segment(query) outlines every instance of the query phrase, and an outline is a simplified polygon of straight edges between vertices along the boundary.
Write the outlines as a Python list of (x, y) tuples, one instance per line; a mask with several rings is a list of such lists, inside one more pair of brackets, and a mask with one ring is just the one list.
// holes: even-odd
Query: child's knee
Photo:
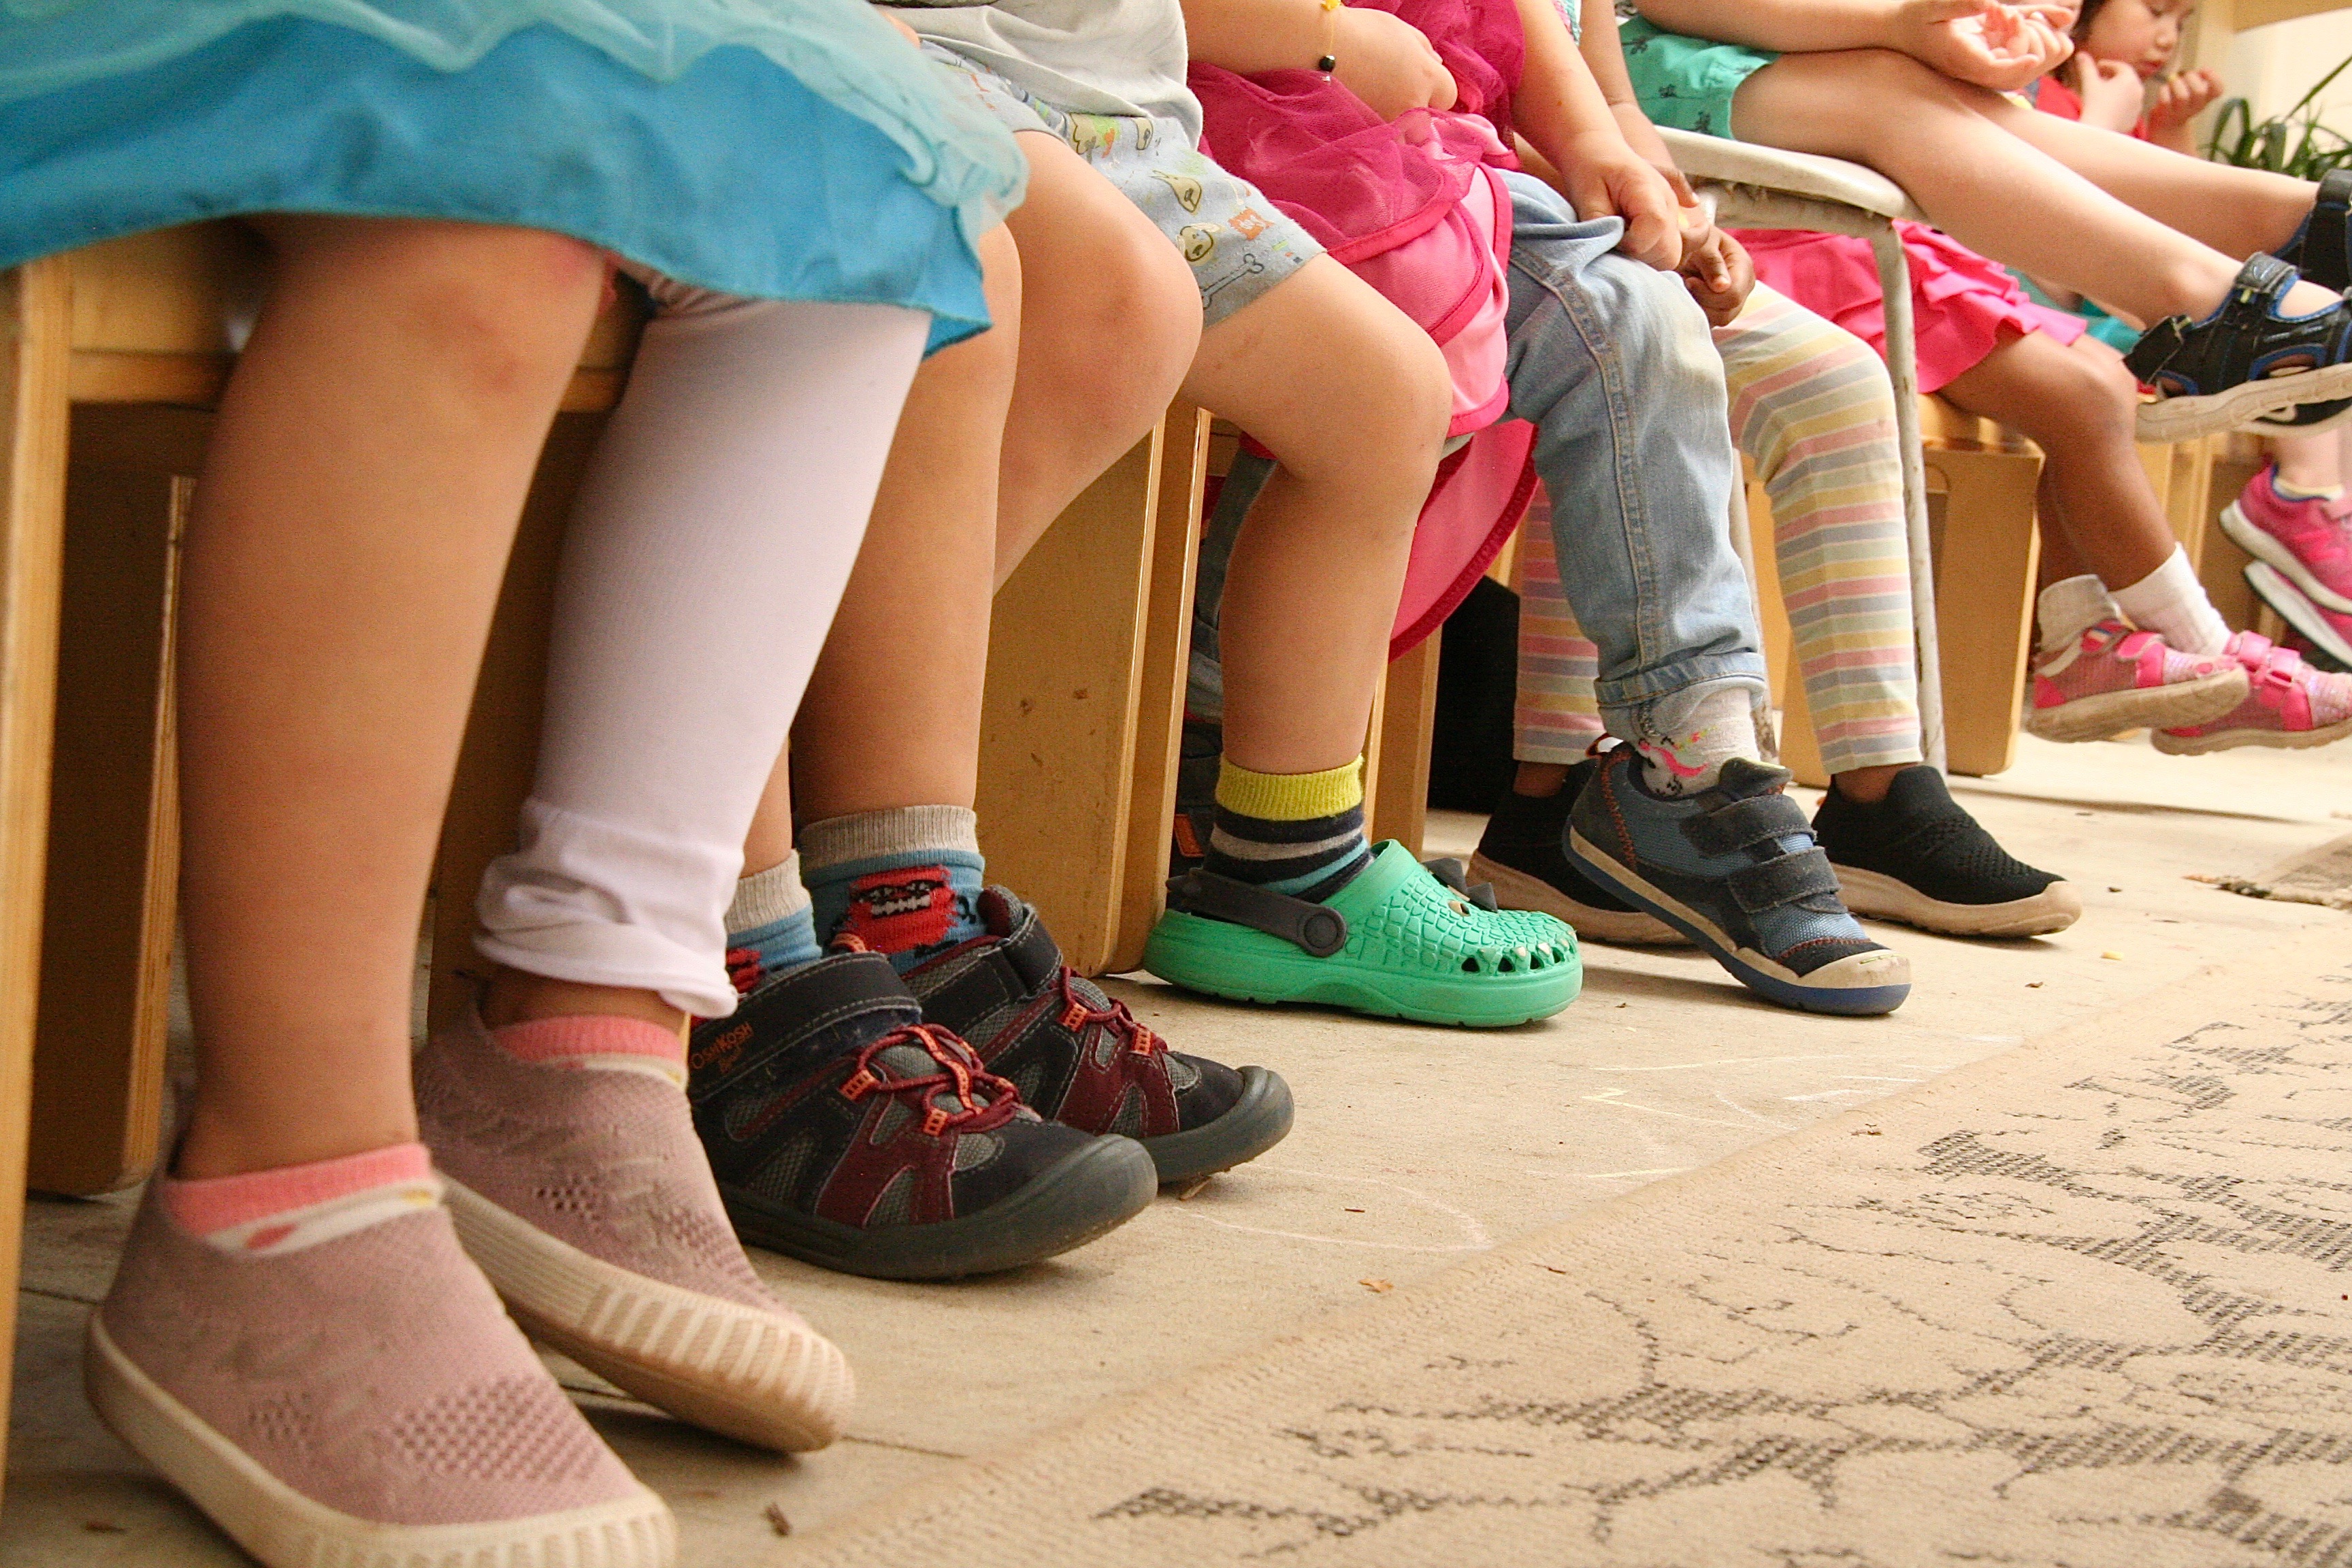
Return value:
[(1370, 445), (1408, 456), (1425, 450), (1433, 463), (1452, 420), (1454, 405), (1453, 374), (1441, 349), (1424, 331), (1400, 314), (1368, 337), (1361, 354), (1362, 373), (1350, 387), (1316, 389), (1318, 400), (1336, 395), (1328, 425), (1337, 445), (1359, 459)]
[(572, 238), (542, 231), (457, 224), (404, 225), (380, 238), (384, 310), (404, 321), (459, 387), (490, 401), (534, 388), (548, 375), (572, 370), (604, 285), (605, 263), (599, 250)]
[(1034, 359), (1086, 406), (1110, 421), (1121, 410), (1151, 419), (1176, 395), (1199, 344), (1202, 313), (1199, 288), (1181, 254), (1148, 225), (1107, 225), (1088, 251), (1084, 277), (1061, 279), (1047, 301), (1041, 288), (1032, 288), (1038, 307), (1026, 313), (1025, 329), (1033, 337)]

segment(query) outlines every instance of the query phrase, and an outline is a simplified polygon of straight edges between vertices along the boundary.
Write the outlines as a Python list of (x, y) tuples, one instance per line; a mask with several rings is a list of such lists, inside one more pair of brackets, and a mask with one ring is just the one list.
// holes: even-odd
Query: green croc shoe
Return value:
[(1170, 909), (1153, 930), (1142, 961), (1146, 970), (1187, 989), (1243, 1000), (1327, 1004), (1370, 1015), (1471, 1026), (1513, 1026), (1559, 1012), (1577, 997), (1581, 979), (1577, 941), (1570, 927), (1548, 914), (1492, 909), (1465, 890), (1448, 886), (1395, 841), (1386, 841), (1364, 870), (1323, 903), (1311, 903), (1196, 869), (1170, 883)]

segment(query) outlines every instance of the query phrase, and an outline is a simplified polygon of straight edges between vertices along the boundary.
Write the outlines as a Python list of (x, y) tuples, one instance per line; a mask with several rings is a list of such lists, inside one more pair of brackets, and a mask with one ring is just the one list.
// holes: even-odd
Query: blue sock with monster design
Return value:
[(976, 911), (986, 867), (976, 840), (976, 820), (971, 810), (948, 805), (918, 805), (869, 812), (810, 823), (798, 833), (802, 868), (813, 904), (815, 930), (824, 942), (843, 934), (854, 935), (870, 950), (887, 954), (901, 973), (955, 945), (988, 934)]

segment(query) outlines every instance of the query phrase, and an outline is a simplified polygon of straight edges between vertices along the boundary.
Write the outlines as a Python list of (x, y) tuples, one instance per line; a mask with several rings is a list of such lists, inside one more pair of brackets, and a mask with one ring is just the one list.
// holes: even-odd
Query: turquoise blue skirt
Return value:
[[(283, 16), (242, 25), (208, 43), (152, 65), (0, 103), (0, 266), (126, 234), (228, 216), (270, 211), (468, 220), (570, 234), (688, 284), (754, 297), (896, 304), (930, 312), (935, 348), (984, 328), (988, 316), (963, 209), (910, 178), (908, 148), (746, 46), (711, 47), (669, 80), (657, 80), (563, 31), (541, 24), (510, 33), (463, 70), (445, 70), (352, 28)], [(1008, 136), (971, 150), (982, 165), (1019, 168)], [(1000, 207), (1017, 197), (1017, 172), (995, 193)]]

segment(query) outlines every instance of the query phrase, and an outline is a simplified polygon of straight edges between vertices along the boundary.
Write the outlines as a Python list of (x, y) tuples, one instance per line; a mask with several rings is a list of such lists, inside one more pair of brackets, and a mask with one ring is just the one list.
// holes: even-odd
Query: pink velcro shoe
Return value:
[(2157, 749), (2170, 754), (2195, 754), (2248, 745), (2296, 748), (2320, 746), (2352, 733), (2352, 676), (2321, 672), (2305, 663), (2299, 653), (2277, 647), (2256, 633), (2234, 633), (2226, 650), (2251, 673), (2251, 689), (2245, 700), (2227, 713), (2201, 725), (2160, 730), (2152, 739)]
[(527, 1331), (627, 1391), (692, 1423), (751, 1444), (790, 1452), (824, 1447), (840, 1434), (854, 1396), (854, 1380), (843, 1353), (760, 1284), (728, 1220), (685, 1099), (684, 1042), (651, 1023), (604, 1016), (547, 1019), (488, 1034), (474, 1018), (437, 1033), (416, 1057), (415, 1077), (422, 1136), (446, 1180), (459, 1237)]
[(2346, 516), (2347, 502), (2281, 497), (2275, 488), (2274, 465), (2259, 472), (2219, 517), (2223, 531), (2251, 555), (2279, 572), (2318, 605), (2339, 614), (2352, 614), (2352, 524)]
[(431, 1175), (218, 1235), (194, 1235), (169, 1212), (170, 1177), (151, 1184), (109, 1297), (89, 1320), (84, 1370), (89, 1399), (107, 1426), (268, 1568), (394, 1563), (492, 1563), (503, 1568), (666, 1568), (674, 1561), (675, 1527), (662, 1501), (635, 1480), (563, 1395), (460, 1248)]
[(2077, 640), (2036, 666), (2023, 726), (2030, 733), (2056, 742), (2089, 742), (2132, 729), (2178, 727), (2202, 723), (2229, 712), (2246, 700), (2249, 677), (2238, 661), (2226, 657), (2200, 658), (2180, 654), (2152, 632), (2135, 631), (2120, 621), (2105, 620), (2084, 631)]

